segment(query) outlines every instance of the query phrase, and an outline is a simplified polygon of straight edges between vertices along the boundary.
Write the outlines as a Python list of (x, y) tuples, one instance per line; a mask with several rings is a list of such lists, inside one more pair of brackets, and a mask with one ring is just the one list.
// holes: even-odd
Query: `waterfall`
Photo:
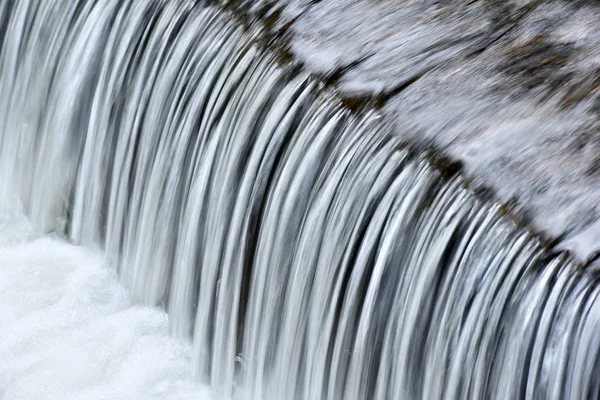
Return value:
[(452, 176), (402, 145), (402, 138), (374, 111), (350, 112), (314, 78), (292, 65), (281, 65), (274, 54), (261, 45), (261, 28), (240, 26), (227, 12), (189, 0), (22, 0), (2, 0), (0, 6), (0, 197), (17, 196), (38, 232), (59, 232), (75, 243), (102, 249), (135, 301), (168, 310), (172, 335), (193, 345), (193, 375), (210, 384), (217, 397), (248, 399), (334, 399), (593, 398), (600, 394), (600, 288), (596, 271), (579, 267), (562, 254), (551, 254), (535, 236), (516, 226), (499, 205), (478, 199), (461, 176)]

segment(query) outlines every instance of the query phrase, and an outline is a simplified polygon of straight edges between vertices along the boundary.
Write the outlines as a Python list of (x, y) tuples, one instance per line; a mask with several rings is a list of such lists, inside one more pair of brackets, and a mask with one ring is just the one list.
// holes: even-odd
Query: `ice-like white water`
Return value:
[(34, 236), (27, 220), (18, 212), (0, 214), (0, 400), (132, 399), (189, 399), (200, 400), (212, 398), (207, 387), (191, 381), (189, 347), (168, 336), (168, 316), (157, 309), (132, 304), (124, 288), (118, 283), (115, 271), (107, 267), (102, 254), (91, 249), (72, 245), (58, 238)]

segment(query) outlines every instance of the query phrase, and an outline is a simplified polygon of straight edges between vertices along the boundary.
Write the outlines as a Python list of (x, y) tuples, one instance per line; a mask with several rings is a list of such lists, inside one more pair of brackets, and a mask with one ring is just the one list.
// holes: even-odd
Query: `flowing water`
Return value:
[(459, 177), (445, 179), (426, 160), (403, 149), (399, 138), (373, 111), (356, 115), (342, 110), (336, 97), (323, 92), (318, 83), (295, 68), (279, 66), (272, 54), (261, 47), (258, 28), (242, 29), (229, 15), (195, 1), (77, 0), (0, 2), (0, 192), (4, 205), (19, 199), (37, 234), (54, 232), (77, 244), (101, 250), (134, 301), (167, 310), (171, 333), (190, 349), (191, 375), (210, 386), (215, 398), (266, 399), (331, 399), (596, 398), (600, 389), (600, 305), (597, 272), (577, 267), (561, 255), (550, 256), (533, 236), (516, 228), (498, 206), (477, 200)]
[(0, 400), (30, 400), (34, 399), (57, 400), (100, 399), (123, 400), (205, 400), (211, 398), (209, 389), (205, 386), (191, 382), (189, 373), (191, 362), (189, 347), (168, 336), (168, 317), (159, 310), (132, 304), (124, 288), (118, 284), (114, 270), (108, 267), (100, 252), (68, 244), (56, 237), (37, 237), (22, 214), (12, 206), (11, 212), (4, 211), (0, 218)]

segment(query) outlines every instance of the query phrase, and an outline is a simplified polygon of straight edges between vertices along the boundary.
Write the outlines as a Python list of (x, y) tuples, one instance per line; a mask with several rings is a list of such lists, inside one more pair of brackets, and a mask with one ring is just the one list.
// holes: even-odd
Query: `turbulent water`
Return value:
[[(192, 1), (87, 0), (83, 1), (3, 0), (0, 5), (0, 190), (5, 202), (16, 192), (37, 233), (58, 232), (74, 243), (101, 249), (135, 302), (167, 309), (171, 333), (191, 346), (192, 372), (198, 380), (210, 384), (214, 397), (249, 399), (338, 399), (589, 398), (599, 396), (600, 381), (600, 308), (597, 272), (576, 267), (562, 255), (548, 256), (539, 241), (516, 228), (497, 206), (485, 204), (472, 195), (460, 178), (446, 179), (424, 159), (405, 151), (394, 134), (372, 111), (357, 116), (341, 110), (338, 100), (296, 68), (282, 67), (260, 45), (260, 30), (240, 28), (227, 14)], [(146, 361), (152, 369), (152, 355), (166, 351), (149, 342)], [(44, 272), (46, 291), (61, 271)], [(97, 374), (110, 374), (114, 366), (109, 361)], [(132, 323), (107, 316), (105, 324)], [(77, 289), (74, 295), (84, 297), (86, 290)], [(103, 357), (119, 359), (117, 351)]]
[(0, 400), (29, 400), (38, 399), (55, 400), (82, 399), (143, 400), (202, 400), (211, 398), (208, 388), (191, 382), (189, 348), (168, 336), (168, 319), (164, 313), (147, 307), (132, 305), (124, 288), (118, 284), (114, 271), (106, 266), (101, 254), (96, 251), (71, 245), (55, 237), (40, 237), (31, 232), (31, 226), (13, 204), (3, 204), (5, 210), (0, 217)]

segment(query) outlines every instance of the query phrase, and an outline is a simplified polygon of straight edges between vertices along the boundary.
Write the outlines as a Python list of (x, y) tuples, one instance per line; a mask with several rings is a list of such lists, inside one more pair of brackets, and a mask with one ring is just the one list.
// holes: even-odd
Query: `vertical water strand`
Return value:
[(306, 376), (304, 380), (305, 398), (325, 396), (330, 372), (331, 352), (329, 347), (336, 328), (339, 307), (348, 278), (364, 233), (380, 200), (393, 180), (404, 166), (406, 156), (404, 152), (394, 151), (394, 141), (385, 140), (385, 136), (371, 141), (362, 150), (357, 150), (357, 154), (336, 196), (339, 207), (331, 211), (335, 212), (329, 220), (334, 221), (330, 229), (332, 239), (336, 237), (335, 246), (323, 246), (323, 256), (320, 257), (310, 295), (312, 300), (309, 304), (306, 346)]
[[(155, 90), (163, 95), (151, 96), (148, 113), (144, 122), (145, 132), (151, 132), (157, 142), (148, 142), (148, 165), (143, 178), (139, 182), (146, 182), (140, 188), (139, 201), (139, 217), (132, 216), (128, 223), (137, 225), (133, 234), (124, 240), (134, 241), (125, 247), (136, 250), (128, 268), (134, 269), (134, 291), (139, 292), (145, 303), (166, 305), (168, 300), (173, 263), (181, 210), (182, 194), (184, 190), (181, 186), (182, 178), (190, 167), (186, 160), (188, 146), (194, 133), (194, 129), (179, 130), (171, 130), (168, 110), (177, 106), (179, 94), (173, 88), (184, 88), (185, 80), (181, 85), (177, 84), (182, 63), (186, 62), (184, 56), (195, 41), (195, 25), (204, 23), (206, 16), (191, 8), (176, 28), (176, 35), (171, 40), (173, 45), (157, 78)], [(162, 99), (155, 103), (152, 99)], [(139, 143), (144, 147), (144, 142)], [(150, 196), (145, 193), (155, 194)]]
[[(217, 320), (214, 329), (214, 335), (218, 338), (220, 324), (229, 324), (227, 340), (218, 340), (219, 343), (228, 345), (228, 355), (234, 349), (238, 353), (242, 351), (241, 345), (244, 331), (248, 330), (246, 314), (249, 298), (249, 283), (252, 272), (257, 267), (253, 263), (253, 257), (256, 251), (256, 243), (265, 201), (278, 161), (295, 129), (295, 125), (313, 91), (312, 85), (307, 85), (306, 76), (300, 76), (287, 85), (285, 90), (280, 93), (265, 119), (256, 142), (252, 148), (251, 157), (244, 172), (244, 178), (241, 185), (242, 191), (236, 202), (235, 216), (245, 215), (243, 219), (237, 221), (243, 224), (242, 237), (237, 240), (231, 239), (227, 253), (227, 261), (236, 258), (231, 262), (227, 262), (219, 284), (218, 309), (228, 311), (215, 313)], [(216, 351), (213, 355), (213, 363), (233, 362), (234, 358), (223, 359), (223, 354)], [(236, 356), (238, 362), (243, 363), (243, 353)], [(244, 206), (247, 197), (248, 205)], [(234, 229), (233, 234), (238, 230)]]
[[(406, 268), (402, 263), (414, 242), (420, 216), (427, 205), (433, 190), (437, 187), (440, 177), (426, 164), (413, 162), (402, 171), (401, 178), (402, 185), (400, 190), (395, 191), (393, 202), (381, 232), (370, 267), (355, 269), (350, 279), (351, 284), (346, 292), (338, 336), (336, 342), (338, 360), (346, 360), (335, 369), (341, 372), (339, 384), (345, 387), (338, 389), (337, 393), (344, 393), (343, 397), (350, 399), (373, 398), (380, 361), (384, 330), (392, 304), (393, 295), (399, 280)], [(343, 364), (347, 370), (340, 370)], [(347, 329), (351, 325), (355, 329)]]
[(152, 10), (156, 6), (151, 2), (140, 2), (122, 1), (108, 38), (105, 51), (109, 61), (101, 69), (96, 89), (93, 94), (89, 121), (86, 131), (74, 194), (74, 201), (69, 234), (74, 241), (85, 244), (104, 243), (108, 234), (106, 224), (108, 208), (108, 195), (111, 189), (111, 178), (116, 171), (112, 169), (119, 136), (124, 136), (121, 131), (122, 121), (127, 99), (131, 94), (131, 78), (139, 67), (140, 50), (147, 28), (151, 23)]
[[(176, 35), (177, 31), (170, 18), (184, 18), (172, 2), (170, 6), (160, 3), (151, 3), (147, 8), (139, 10), (144, 17), (134, 19), (140, 30), (133, 33), (133, 43), (119, 43), (118, 47), (132, 45), (132, 50), (124, 49), (123, 62), (124, 73), (115, 76), (124, 84), (115, 94), (107, 93), (111, 97), (120, 102), (119, 109), (113, 106), (110, 113), (114, 112), (114, 124), (117, 136), (107, 140), (114, 145), (114, 153), (112, 157), (112, 173), (108, 174), (110, 182), (107, 186), (108, 192), (102, 202), (107, 202), (106, 219), (106, 247), (112, 264), (118, 267), (122, 281), (128, 288), (133, 289), (135, 278), (135, 264), (128, 264), (135, 261), (134, 249), (127, 246), (135, 243), (138, 226), (132, 215), (138, 215), (140, 205), (137, 201), (142, 185), (140, 181), (147, 172), (148, 164), (147, 153), (149, 142), (156, 139), (154, 134), (144, 132), (144, 123), (159, 71), (158, 70), (171, 48), (168, 39), (170, 35)], [(144, 293), (137, 287), (131, 293), (137, 301), (144, 299)], [(153, 300), (160, 299), (160, 296), (153, 296)]]
[[(507, 355), (513, 351), (513, 344), (508, 334), (516, 320), (521, 327), (529, 323), (529, 321), (515, 319), (516, 309), (523, 295), (523, 288), (532, 283), (532, 272), (539, 269), (542, 253), (538, 243), (525, 235), (516, 235), (528, 240), (524, 249), (514, 258), (514, 262), (509, 265), (510, 271), (506, 278), (498, 282), (499, 284), (492, 293), (497, 293), (489, 312), (491, 318), (490, 325), (485, 328), (486, 333), (485, 337), (489, 347), (486, 352), (479, 352), (480, 359), (486, 356), (487, 362), (482, 374), (479, 391), (495, 397), (501, 397), (505, 392), (508, 397), (512, 389), (519, 391), (518, 387), (503, 388), (501, 378)], [(462, 360), (458, 359), (454, 366), (453, 375), (458, 376), (463, 366), (459, 364)], [(503, 262), (506, 264), (511, 258)], [(512, 396), (517, 395), (513, 392)]]
[[(256, 127), (260, 132), (254, 145), (241, 187), (251, 191), (250, 207), (246, 211), (244, 235), (251, 235), (235, 244), (232, 251), (239, 253), (239, 257), (247, 258), (253, 252), (255, 231), (261, 211), (262, 203), (276, 157), (292, 131), (290, 126), (293, 122), (300, 108), (305, 104), (311, 89), (304, 84), (306, 77), (301, 77), (297, 80), (293, 81), (272, 100), (272, 104), (263, 108), (267, 113), (261, 125)], [(199, 185), (202, 179), (194, 179), (193, 189), (187, 198), (187, 204), (180, 230), (177, 251), (174, 277), (170, 307), (173, 317), (173, 328), (178, 335), (191, 336), (191, 327), (194, 321), (198, 294), (197, 277), (199, 273), (196, 260), (198, 236), (203, 223), (202, 212), (202, 199), (205, 191), (197, 190), (198, 186), (202, 187), (206, 184)], [(243, 262), (243, 270), (246, 274), (251, 268), (251, 261), (238, 259), (239, 263)], [(253, 186), (248, 188), (247, 180), (254, 181)], [(264, 86), (270, 88), (269, 84)], [(234, 268), (233, 263), (230, 268)]]
[(565, 336), (564, 326), (557, 326), (554, 321), (564, 306), (564, 302), (570, 293), (573, 286), (577, 282), (578, 275), (574, 274), (568, 263), (563, 263), (558, 271), (552, 282), (550, 292), (541, 312), (537, 326), (537, 332), (533, 339), (530, 349), (530, 367), (528, 373), (525, 391), (525, 397), (529, 399), (537, 398), (537, 396), (548, 397), (554, 397), (550, 391), (551, 387), (546, 370), (557, 367), (556, 362), (553, 358), (553, 353), (558, 349), (553, 349), (551, 341), (555, 335)]
[[(0, 121), (2, 132), (0, 140), (0, 172), (1, 180), (6, 183), (3, 188), (7, 193), (1, 193), (2, 197), (11, 196), (14, 190), (28, 209), (31, 186), (26, 184), (31, 181), (32, 167), (32, 160), (35, 136), (28, 129), (28, 125), (22, 113), (24, 101), (24, 89), (30, 89), (30, 93), (35, 96), (40, 91), (23, 76), (34, 66), (30, 65), (22, 68), (20, 60), (24, 57), (23, 50), (27, 44), (29, 27), (33, 22), (37, 5), (28, 1), (18, 3), (5, 1), (3, 8), (8, 15), (3, 16), (5, 35), (3, 39), (0, 68), (0, 91), (4, 94), (0, 98)], [(40, 108), (34, 111), (41, 112)]]
[[(277, 347), (273, 380), (274, 384), (272, 396), (280, 398), (299, 397), (304, 390), (304, 375), (307, 368), (306, 342), (307, 338), (308, 310), (307, 305), (315, 301), (311, 295), (316, 267), (321, 256), (335, 240), (335, 236), (325, 236), (326, 229), (336, 222), (328, 216), (336, 209), (336, 195), (353, 164), (363, 160), (361, 150), (372, 154), (374, 145), (378, 145), (385, 140), (382, 132), (378, 130), (376, 116), (369, 113), (358, 118), (349, 118), (341, 134), (337, 135), (334, 146), (327, 156), (326, 163), (320, 173), (303, 221), (296, 251), (292, 263), (289, 278), (284, 285), (285, 296), (282, 302), (282, 319)], [(367, 135), (372, 131), (376, 131), (375, 135)]]
[[(30, 215), (35, 214), (34, 219), (36, 229), (44, 231), (59, 227), (59, 219), (66, 208), (68, 199), (64, 193), (69, 191), (72, 165), (68, 164), (76, 159), (77, 151), (66, 151), (77, 147), (78, 135), (72, 123), (77, 121), (69, 113), (75, 94), (86, 81), (85, 64), (79, 71), (76, 82), (64, 71), (71, 56), (82, 52), (74, 44), (79, 35), (85, 35), (84, 26), (94, 8), (92, 4), (84, 5), (74, 1), (66, 7), (55, 2), (26, 1), (22, 2), (4, 2), (10, 14), (6, 16), (6, 31), (0, 63), (0, 89), (4, 94), (0, 100), (0, 115), (2, 135), (0, 139), (1, 180), (7, 183), (4, 188), (17, 194)], [(65, 93), (63, 85), (70, 87), (73, 93)], [(57, 118), (56, 113), (61, 113), (61, 118)], [(52, 103), (61, 99), (62, 103)]]
[(393, 303), (383, 338), (381, 366), (378, 374), (375, 392), (378, 398), (419, 398), (418, 391), (422, 390), (423, 364), (425, 335), (436, 298), (436, 289), (439, 285), (440, 271), (444, 271), (452, 257), (455, 247), (455, 242), (460, 233), (461, 225), (471, 208), (459, 206), (459, 204), (472, 206), (470, 199), (456, 180), (451, 184), (442, 186), (431, 202), (430, 208), (422, 215), (417, 228), (413, 244), (404, 259), (401, 276), (397, 284), (393, 299)]
[[(478, 286), (482, 280), (489, 272), (486, 268), (492, 261), (493, 257), (501, 246), (502, 237), (497, 235), (497, 225), (500, 217), (493, 209), (474, 203), (475, 211), (469, 219), (461, 224), (462, 233), (449, 254), (446, 263), (442, 264), (440, 273), (441, 277), (435, 296), (436, 302), (428, 319), (429, 328), (422, 348), (423, 354), (422, 360), (423, 364), (437, 366), (422, 371), (423, 397), (439, 398), (444, 396), (447, 390), (449, 370), (455, 358), (455, 345), (460, 339), (466, 314), (470, 308)], [(477, 245), (480, 240), (495, 240), (489, 243), (489, 247)]]
[(573, 265), (567, 265), (569, 269), (573, 268), (573, 284), (565, 297), (561, 307), (557, 311), (553, 321), (554, 331), (551, 335), (544, 357), (544, 366), (541, 371), (550, 396), (558, 398), (566, 398), (567, 389), (569, 385), (569, 360), (574, 351), (573, 344), (576, 337), (577, 327), (581, 320), (583, 310), (586, 305), (587, 296), (592, 289), (590, 277), (582, 271), (575, 270)]
[[(131, 106), (136, 110), (133, 119), (131, 137), (125, 153), (131, 169), (126, 170), (130, 176), (127, 187), (121, 186), (121, 198), (127, 200), (127, 212), (123, 214), (123, 250), (121, 264), (127, 267), (121, 269), (121, 278), (132, 293), (133, 298), (146, 304), (157, 305), (165, 302), (169, 276), (164, 264), (152, 271), (148, 270), (154, 265), (152, 258), (168, 263), (168, 250), (161, 246), (157, 249), (153, 248), (152, 235), (147, 224), (156, 220), (157, 215), (145, 215), (148, 205), (160, 200), (160, 194), (149, 187), (153, 165), (157, 160), (157, 152), (164, 133), (165, 106), (169, 100), (171, 77), (168, 66), (175, 62), (172, 58), (175, 44), (179, 42), (182, 27), (189, 13), (188, 7), (174, 2), (167, 2), (159, 10), (157, 18), (148, 38), (149, 46), (140, 63), (147, 66), (146, 71), (139, 75), (134, 87), (140, 85), (139, 91), (141, 95), (139, 104)], [(170, 229), (167, 224), (160, 229)]]
[[(538, 266), (538, 270), (527, 271), (532, 275), (529, 284), (516, 292), (521, 294), (508, 335), (507, 351), (502, 361), (503, 369), (500, 375), (500, 385), (510, 384), (511, 390), (504, 390), (502, 398), (518, 396), (528, 397), (530, 394), (528, 386), (534, 383), (528, 381), (528, 376), (531, 370), (537, 368), (533, 358), (536, 339), (540, 333), (540, 325), (544, 310), (552, 297), (553, 289), (564, 263), (560, 258), (556, 258), (547, 265)], [(539, 388), (541, 392), (545, 388)], [(552, 312), (557, 311), (552, 308)]]
[[(223, 105), (222, 111), (218, 108), (219, 115), (215, 116), (215, 121), (208, 149), (212, 162), (205, 164), (207, 181), (203, 195), (207, 212), (204, 219), (206, 237), (200, 244), (202, 251), (199, 262), (201, 266), (200, 274), (199, 303), (203, 305), (197, 309), (194, 333), (195, 337), (195, 347), (201, 356), (196, 361), (197, 374), (204, 379), (216, 378), (218, 372), (215, 370), (211, 377), (211, 362), (214, 357), (214, 323), (216, 316), (216, 303), (221, 295), (232, 295), (232, 293), (222, 293), (220, 289), (220, 274), (223, 267), (221, 258), (225, 250), (225, 236), (230, 225), (230, 220), (234, 201), (239, 182), (233, 182), (236, 177), (227, 174), (227, 167), (238, 162), (233, 157), (240, 157), (232, 148), (236, 142), (243, 144), (252, 136), (245, 129), (240, 132), (234, 131), (231, 126), (244, 116), (239, 114), (244, 92), (248, 83), (248, 78), (252, 78), (251, 70), (256, 59), (256, 48), (248, 47), (231, 53), (235, 58), (227, 64), (239, 67), (230, 69), (231, 78), (226, 81), (223, 94), (228, 98), (228, 102), (218, 99)], [(223, 387), (215, 383), (215, 387), (219, 390)], [(233, 185), (228, 188), (227, 183)], [(222, 336), (226, 332), (219, 332)]]
[[(207, 129), (208, 140), (195, 171), (196, 175), (192, 194), (201, 196), (201, 208), (192, 211), (194, 216), (192, 223), (200, 223), (198, 229), (203, 235), (196, 244), (199, 248), (197, 264), (202, 266), (199, 271), (198, 304), (194, 326), (195, 374), (205, 380), (211, 380), (211, 364), (219, 352), (213, 353), (214, 329), (221, 271), (223, 267), (221, 258), (226, 252), (226, 235), (230, 225), (236, 192), (239, 187), (239, 170), (243, 170), (244, 153), (251, 144), (257, 130), (252, 128), (253, 119), (258, 117), (264, 111), (260, 107), (260, 98), (254, 98), (259, 102), (255, 104), (247, 100), (248, 92), (254, 90), (256, 96), (256, 86), (264, 73), (265, 65), (257, 62), (259, 53), (252, 41), (235, 40), (232, 45), (231, 57), (225, 65), (227, 69), (221, 73), (219, 85), (222, 85), (222, 91), (213, 93), (211, 101), (214, 107), (203, 119), (202, 125)], [(218, 332), (225, 337), (231, 357), (226, 368), (227, 382), (217, 383), (217, 372), (212, 375), (215, 390), (224, 390), (231, 387), (233, 376), (233, 363), (235, 350), (231, 351), (235, 339), (228, 337), (226, 332)], [(277, 74), (272, 75), (270, 85), (275, 84), (278, 80)], [(180, 266), (184, 272), (189, 267), (184, 264)], [(269, 86), (269, 80), (260, 82)], [(191, 207), (199, 207), (191, 203)], [(229, 313), (236, 310), (228, 309)], [(244, 120), (244, 126), (239, 125)]]
[[(206, 37), (197, 36), (195, 41), (205, 45), (193, 48), (193, 57), (186, 68), (190, 75), (181, 81), (183, 93), (181, 101), (182, 106), (177, 112), (180, 117), (173, 128), (182, 133), (181, 144), (175, 145), (182, 163), (180, 172), (174, 171), (171, 175), (171, 181), (177, 181), (180, 189), (177, 215), (174, 219), (178, 230), (174, 234), (178, 240), (174, 243), (173, 275), (168, 306), (171, 317), (171, 330), (181, 338), (190, 339), (192, 335), (193, 315), (197, 307), (197, 278), (200, 273), (197, 261), (197, 255), (200, 251), (199, 247), (201, 230), (203, 222), (203, 199), (206, 181), (200, 178), (202, 172), (201, 165), (206, 162), (208, 157), (204, 154), (204, 149), (210, 133), (199, 129), (211, 115), (206, 109), (210, 102), (213, 87), (217, 82), (220, 70), (224, 65), (228, 51), (221, 52), (224, 43), (231, 33), (231, 29), (224, 29), (216, 14), (210, 10), (202, 13), (199, 23), (206, 26)], [(216, 91), (220, 91), (220, 86), (216, 85)]]
[(351, 357), (356, 355), (354, 345), (357, 332), (356, 327), (359, 317), (368, 305), (364, 304), (368, 283), (376, 285), (378, 272), (377, 258), (381, 256), (386, 257), (380, 251), (386, 230), (405, 199), (404, 206), (409, 205), (418, 207), (420, 201), (419, 196), (426, 194), (427, 179), (423, 180), (424, 186), (411, 181), (419, 175), (414, 169), (414, 164), (409, 163), (395, 178), (388, 187), (385, 194), (377, 206), (362, 239), (349, 275), (347, 285), (338, 304), (339, 315), (330, 346), (331, 356), (331, 371), (329, 377), (329, 396), (333, 398), (360, 395), (353, 392), (344, 394), (344, 389), (348, 376)]
[[(537, 242), (532, 240), (528, 235), (512, 231), (514, 245), (508, 248), (509, 256), (502, 260), (502, 269), (507, 271), (505, 275), (499, 274), (495, 281), (496, 285), (488, 293), (483, 295), (489, 297), (491, 302), (490, 307), (484, 309), (488, 323), (479, 330), (483, 331), (481, 350), (476, 353), (478, 360), (478, 374), (472, 383), (474, 388), (472, 393), (479, 393), (484, 396), (497, 396), (501, 388), (497, 387), (498, 377), (501, 363), (497, 361), (497, 354), (506, 352), (506, 337), (505, 333), (512, 315), (513, 294), (528, 270), (533, 267), (539, 262), (542, 252)], [(457, 356), (457, 361), (454, 365), (454, 374), (459, 374), (464, 365), (460, 364), (461, 360)], [(472, 322), (477, 324), (482, 318)]]
[[(260, 60), (255, 48), (248, 48), (247, 58), (239, 60), (245, 67), (236, 69), (239, 74), (228, 80), (237, 84), (229, 93), (229, 100), (215, 122), (213, 135), (215, 145), (211, 147), (213, 162), (203, 165), (210, 170), (205, 173), (207, 180), (205, 184), (206, 191), (202, 192), (204, 206), (209, 210), (204, 219), (207, 241), (201, 244), (201, 263), (203, 267), (200, 273), (199, 302), (204, 306), (197, 309), (194, 339), (197, 346), (202, 346), (202, 353), (207, 359), (200, 358), (197, 373), (206, 380), (210, 377), (216, 391), (228, 393), (232, 386), (237, 343), (237, 330), (239, 285), (229, 280), (232, 263), (232, 253), (240, 248), (238, 232), (246, 207), (235, 209), (239, 205), (243, 205), (247, 198), (243, 194), (243, 174), (248, 165), (248, 158), (257, 141), (264, 115), (270, 107), (270, 95), (280, 83), (282, 72), (275, 70), (270, 58)], [(235, 240), (228, 240), (229, 235), (233, 235)]]
[(289, 275), (292, 258), (296, 248), (299, 232), (313, 188), (335, 135), (341, 127), (343, 115), (334, 111), (330, 99), (318, 101), (304, 115), (281, 158), (274, 175), (270, 189), (265, 201), (265, 208), (258, 238), (258, 242), (250, 284), (249, 304), (247, 310), (244, 350), (249, 369), (254, 376), (249, 381), (255, 396), (260, 397), (265, 385), (269, 385), (273, 374), (275, 351), (278, 342), (285, 283)]
[(6, 33), (9, 25), (10, 19), (14, 5), (12, 2), (7, 1), (0, 3), (0, 60), (4, 59), (2, 55), (5, 47), (8, 47), (9, 39), (6, 38)]
[[(227, 104), (226, 100), (236, 87), (235, 83), (227, 86), (227, 77), (232, 71), (227, 63), (236, 56), (235, 51), (240, 44), (235, 41), (241, 37), (239, 30), (226, 28), (217, 26), (217, 30), (223, 30), (216, 44), (207, 49), (206, 56), (202, 56), (202, 63), (206, 63), (206, 69), (203, 77), (198, 76), (198, 92), (191, 101), (185, 126), (197, 132), (186, 154), (186, 165), (178, 235), (179, 242), (175, 251), (174, 280), (172, 286), (173, 294), (169, 308), (174, 311), (173, 321), (175, 333), (180, 336), (190, 338), (192, 334), (195, 314), (198, 310), (198, 281), (203, 269), (200, 259), (204, 249), (202, 246), (208, 206), (206, 198), (210, 189), (211, 167), (215, 159), (217, 144), (220, 139), (213, 131)], [(202, 379), (209, 380), (208, 376), (204, 375)]]
[(596, 270), (585, 275), (586, 290), (583, 294), (579, 317), (573, 328), (572, 350), (569, 354), (568, 361), (565, 370), (566, 377), (565, 382), (561, 389), (566, 397), (575, 398), (595, 398), (600, 394), (600, 386), (595, 374), (600, 373), (600, 340), (597, 333), (600, 328), (600, 313), (597, 308), (600, 301), (600, 289)]
[[(491, 370), (498, 339), (501, 335), (504, 309), (506, 301), (529, 259), (537, 256), (529, 236), (515, 233), (511, 226), (494, 207), (489, 210), (495, 217), (496, 221), (479, 245), (478, 252), (490, 260), (486, 264), (476, 259), (472, 261), (487, 267), (481, 269), (484, 273), (471, 287), (471, 304), (462, 318), (462, 329), (457, 339), (456, 350), (447, 364), (450, 370), (445, 374), (444, 386), (433, 388), (427, 393), (434, 391), (436, 399), (444, 395), (456, 398), (467, 395), (467, 390), (470, 396), (490, 396), (489, 387)], [(437, 333), (437, 342), (444, 346), (445, 357), (449, 357), (451, 348), (441, 332)], [(485, 248), (484, 243), (493, 243), (498, 243), (498, 252), (491, 252)], [(463, 382), (461, 386), (453, 385), (453, 382)], [(453, 392), (460, 387), (461, 391)], [(481, 321), (489, 321), (482, 325)], [(429, 359), (435, 362), (435, 357)]]
[[(453, 367), (459, 358), (460, 343), (464, 333), (469, 339), (473, 333), (464, 329), (465, 321), (472, 308), (482, 280), (491, 273), (487, 266), (494, 266), (493, 259), (501, 247), (505, 238), (502, 229), (498, 226), (501, 216), (494, 207), (488, 207), (476, 201), (474, 214), (461, 224), (461, 233), (449, 258), (443, 268), (436, 297), (437, 301), (430, 316), (427, 338), (422, 345), (424, 354), (422, 361), (424, 365), (434, 365), (438, 367), (422, 371), (423, 397), (432, 396), (432, 398), (442, 398), (452, 392), (452, 385), (459, 385), (459, 394), (464, 390), (463, 383), (468, 380), (468, 367), (461, 366), (462, 375), (452, 376), (455, 371)], [(475, 343), (470, 343), (475, 346), (472, 350), (478, 351)], [(458, 398), (465, 395), (457, 394)], [(479, 244), (486, 243), (485, 247)]]
[[(46, 231), (57, 225), (56, 220), (60, 217), (58, 229), (62, 232), (66, 231), (72, 200), (72, 193), (80, 152), (80, 148), (88, 122), (93, 91), (97, 83), (100, 69), (104, 62), (104, 50), (109, 31), (115, 17), (118, 6), (118, 1), (109, 1), (95, 4), (84, 18), (78, 17), (64, 45), (65, 52), (58, 62), (56, 75), (50, 79), (53, 83), (51, 92), (46, 100), (47, 108), (47, 116), (37, 132), (37, 145), (40, 150), (37, 152), (36, 163), (32, 183), (36, 194), (32, 199), (30, 215), (38, 227)], [(52, 28), (57, 21), (53, 19), (49, 24)], [(48, 175), (53, 176), (52, 180), (46, 179)]]
[[(256, 230), (256, 220), (250, 225), (250, 218), (257, 218), (250, 213), (260, 209), (264, 203), (256, 201), (264, 198), (264, 194), (268, 189), (268, 180), (261, 185), (254, 185), (258, 168), (265, 168), (264, 173), (268, 173), (269, 169), (261, 161), (265, 156), (265, 151), (278, 151), (280, 146), (284, 146), (299, 107), (287, 108), (285, 117), (289, 122), (280, 119), (282, 131), (277, 130), (273, 131), (274, 125), (265, 119), (273, 115), (269, 110), (273, 108), (271, 96), (281, 84), (278, 73), (272, 71), (274, 63), (260, 64), (255, 84), (261, 87), (249, 87), (244, 91), (243, 108), (237, 126), (232, 130), (241, 134), (234, 151), (229, 150), (230, 158), (224, 181), (227, 188), (233, 187), (237, 189), (231, 194), (221, 192), (219, 204), (224, 202), (223, 196), (233, 196), (230, 215), (222, 214), (223, 218), (230, 218), (228, 231), (224, 233), (220, 272), (217, 286), (218, 296), (216, 300), (212, 334), (214, 338), (211, 370), (216, 372), (212, 374), (213, 386), (223, 388), (231, 385), (234, 380), (234, 362), (241, 349), (242, 329), (244, 328), (242, 316), (248, 299), (244, 294), (242, 284), (248, 281), (252, 267), (250, 258), (254, 251), (256, 233), (247, 231), (251, 229)], [(301, 75), (284, 87), (290, 98), (297, 102), (299, 106), (303, 105), (303, 98), (294, 98), (299, 90), (307, 94), (313, 91), (306, 87), (307, 76)], [(265, 147), (273, 143), (281, 143), (275, 147)], [(280, 116), (280, 111), (276, 109), (275, 114)], [(282, 100), (284, 107), (289, 102)]]
[[(533, 398), (541, 393), (548, 397), (559, 398), (572, 389), (568, 375), (581, 380), (577, 385), (581, 390), (578, 395), (588, 398), (597, 397), (599, 387), (597, 381), (590, 379), (589, 375), (581, 374), (581, 366), (576, 364), (567, 365), (571, 354), (575, 353), (571, 346), (574, 340), (573, 333), (581, 323), (581, 317), (587, 319), (582, 323), (595, 330), (598, 326), (598, 313), (582, 314), (582, 310), (589, 305), (586, 297), (591, 294), (593, 299), (597, 285), (593, 278), (593, 272), (579, 270), (571, 262), (563, 262), (562, 266), (551, 285), (551, 291), (539, 321), (539, 327), (533, 345), (531, 353), (531, 364), (536, 368), (531, 368), (528, 378), (526, 397)], [(583, 364), (588, 372), (599, 370), (598, 340), (589, 336), (590, 332), (581, 331), (576, 337), (591, 340), (584, 345), (589, 351)]]
[(370, 267), (377, 257), (379, 242), (388, 217), (393, 207), (396, 194), (403, 192), (407, 176), (412, 170), (412, 165), (408, 164), (390, 183), (381, 199), (377, 205), (361, 240), (347, 277), (344, 276), (345, 286), (338, 300), (336, 315), (336, 328), (332, 332), (328, 351), (331, 355), (330, 371), (328, 387), (329, 397), (342, 395), (347, 375), (347, 369), (352, 351), (352, 344), (354, 340), (355, 330), (347, 330), (348, 326), (354, 324), (356, 316), (360, 311), (360, 306), (356, 303), (362, 303), (365, 283), (363, 276), (372, 272)]

